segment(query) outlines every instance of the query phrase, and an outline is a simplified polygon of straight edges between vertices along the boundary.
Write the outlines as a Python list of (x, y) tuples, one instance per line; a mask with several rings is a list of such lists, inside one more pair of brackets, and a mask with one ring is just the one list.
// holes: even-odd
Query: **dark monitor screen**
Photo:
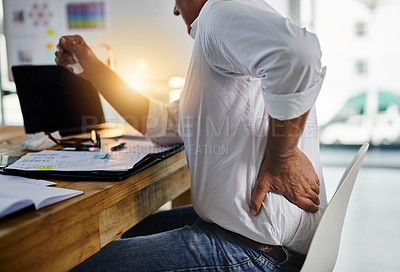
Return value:
[(88, 131), (95, 125), (105, 123), (104, 115), (99, 96), (95, 87), (88, 81), (70, 73), (67, 69), (54, 65), (30, 65), (28, 66), (13, 66), (12, 70), (20, 103), (26, 133), (34, 133), (43, 131), (47, 131), (51, 132), (58, 131), (64, 136)]

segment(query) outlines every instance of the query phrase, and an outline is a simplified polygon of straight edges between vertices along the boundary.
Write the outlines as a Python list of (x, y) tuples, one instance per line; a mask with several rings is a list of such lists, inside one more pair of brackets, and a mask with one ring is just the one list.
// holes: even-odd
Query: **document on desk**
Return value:
[(102, 143), (101, 151), (46, 150), (36, 153), (29, 153), (3, 169), (5, 173), (33, 178), (73, 180), (118, 181), (123, 180), (148, 167), (182, 150), (184, 145), (166, 146), (159, 146), (147, 140), (139, 139), (122, 139), (117, 139)]
[(36, 153), (29, 153), (7, 167), (7, 169), (33, 171), (40, 171), (44, 170), (53, 171), (127, 171), (140, 161), (152, 151), (154, 153), (164, 152), (167, 148), (150, 146), (136, 146), (135, 149), (129, 148), (123, 151), (113, 152), (72, 151), (46, 150)]
[(37, 180), (15, 176), (0, 175), (0, 218), (27, 207), (33, 205), (35, 209), (39, 209), (72, 197), (82, 194), (82, 191), (51, 187), (46, 186), (56, 184), (53, 182), (49, 182), (42, 180)]
[(111, 153), (83, 151), (65, 151), (45, 150), (37, 153), (29, 153), (11, 165), (6, 168), (10, 169), (32, 171), (48, 170), (57, 171), (121, 171), (128, 170), (139, 161), (147, 155), (147, 153), (142, 153), (138, 152), (134, 153), (126, 152), (117, 152)]

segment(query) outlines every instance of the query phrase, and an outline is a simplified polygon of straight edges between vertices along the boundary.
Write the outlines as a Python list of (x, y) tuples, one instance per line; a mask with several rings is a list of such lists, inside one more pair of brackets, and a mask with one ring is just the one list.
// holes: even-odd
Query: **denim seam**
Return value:
[[(248, 260), (237, 264), (231, 265), (223, 265), (219, 266), (217, 265), (215, 266), (199, 267), (194, 268), (196, 267), (182, 269), (166, 270), (163, 272), (177, 272), (202, 270), (213, 269), (221, 269), (232, 268), (240, 266), (242, 266), (251, 262), (253, 261), (250, 259)], [(267, 265), (269, 268), (275, 270), (273, 271), (278, 271), (276, 267), (271, 265), (271, 260), (268, 259), (261, 255), (254, 261), (260, 261)]]
[(276, 266), (275, 264), (273, 267), (272, 262), (272, 261), (266, 257), (261, 254), (259, 258), (256, 260), (259, 260), (265, 264), (271, 269), (278, 272), (279, 270)]
[(232, 235), (230, 236), (237, 242), (243, 246), (243, 247), (248, 248), (253, 251), (257, 251), (256, 252), (261, 255), (255, 260), (257, 261), (261, 259), (262, 259), (261, 261), (269, 266), (269, 268), (270, 268), (276, 271), (280, 271), (275, 267), (271, 267), (273, 266), (271, 265), (273, 262), (272, 260), (268, 258), (269, 257), (275, 260), (274, 258), (270, 256), (266, 257), (263, 252), (255, 248), (244, 243), (243, 242)]

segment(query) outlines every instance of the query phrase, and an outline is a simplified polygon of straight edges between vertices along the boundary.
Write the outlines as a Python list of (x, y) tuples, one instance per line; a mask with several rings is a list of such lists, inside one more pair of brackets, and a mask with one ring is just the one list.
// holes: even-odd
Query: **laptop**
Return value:
[(99, 95), (96, 89), (90, 82), (71, 73), (66, 69), (62, 67), (54, 65), (22, 65), (12, 67), (12, 71), (21, 108), (26, 133), (49, 132), (59, 131), (62, 137), (66, 136), (84, 133), (94, 130), (98, 131), (101, 137), (119, 137), (125, 133), (125, 125), (120, 124), (106, 123), (104, 114)]

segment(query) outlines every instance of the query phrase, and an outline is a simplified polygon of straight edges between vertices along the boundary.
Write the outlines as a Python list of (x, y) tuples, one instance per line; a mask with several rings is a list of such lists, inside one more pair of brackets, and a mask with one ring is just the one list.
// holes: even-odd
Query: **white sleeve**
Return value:
[(149, 106), (149, 110), (147, 118), (147, 130), (145, 136), (162, 145), (170, 145), (175, 144), (182, 143), (182, 139), (181, 139), (178, 134), (179, 108), (179, 100), (174, 102), (169, 105), (163, 103), (155, 100), (150, 99)]
[(199, 27), (200, 37), (204, 37), (201, 42), (208, 62), (217, 72), (233, 75), (249, 75), (253, 77), (261, 78), (263, 95), (267, 111), (270, 116), (282, 120), (293, 119), (303, 114), (312, 107), (319, 93), (325, 74), (325, 69), (321, 69), (321, 53), (318, 39), (315, 35), (296, 25), (289, 20), (270, 10), (232, 1), (224, 1), (209, 6), (203, 17), (199, 16)]

